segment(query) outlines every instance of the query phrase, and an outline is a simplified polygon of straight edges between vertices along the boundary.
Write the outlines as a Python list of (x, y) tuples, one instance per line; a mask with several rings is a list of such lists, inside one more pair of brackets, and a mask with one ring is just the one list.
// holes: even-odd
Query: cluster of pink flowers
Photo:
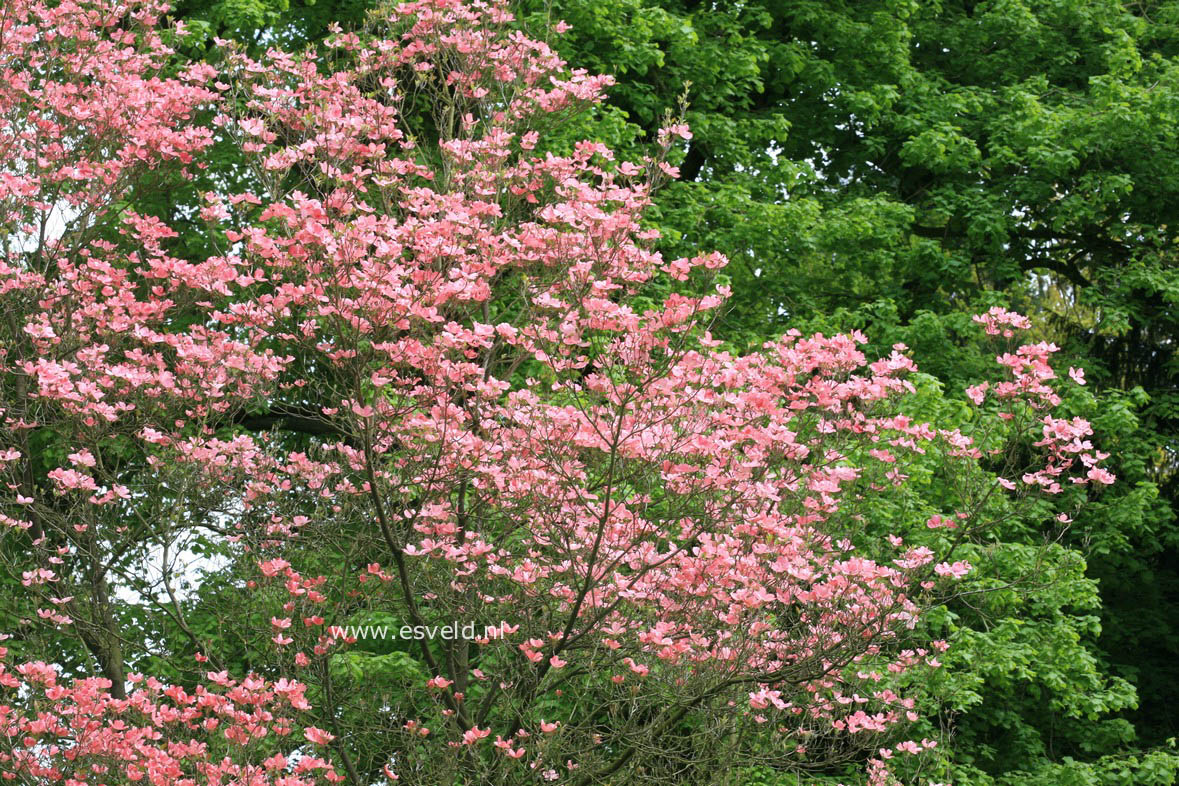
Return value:
[[(126, 698), (113, 698), (107, 678), (88, 678), (63, 682), (54, 668), (42, 662), (23, 663), (12, 669), (4, 661), (6, 650), (0, 646), (0, 691), (10, 692), (17, 704), (0, 702), (0, 772), (6, 780), (75, 786), (91, 783), (148, 783), (158, 786), (194, 786), (198, 783), (243, 786), (315, 786), (342, 780), (328, 760), (308, 751), (294, 758), (271, 752), (274, 738), (286, 738), (300, 730), (292, 717), (309, 708), (302, 684), (282, 679), (272, 683), (251, 675), (237, 682), (223, 673), (208, 673), (207, 682), (190, 692), (176, 686), (168, 686), (151, 677), (129, 676), (135, 688)], [(309, 727), (301, 735), (312, 744), (327, 744), (331, 737)]]
[[(1038, 419), (1042, 438), (1033, 445), (1042, 450), (1047, 459), (1042, 466), (1022, 475), (1022, 481), (1055, 495), (1063, 491), (1060, 480), (1066, 476), (1072, 484), (1096, 483), (1107, 486), (1115, 481), (1115, 476), (1100, 465), (1110, 454), (1097, 450), (1087, 438), (1093, 434), (1091, 424), (1083, 418), (1064, 419), (1053, 415), (1052, 410), (1060, 405), (1061, 399), (1052, 383), (1058, 377), (1049, 360), (1060, 349), (1052, 343), (1021, 344), (1014, 352), (1007, 352), (997, 357), (997, 363), (1008, 371), (1010, 378), (996, 384), (984, 383), (967, 388), (967, 396), (976, 406), (982, 406), (990, 394), (998, 404), (998, 417), (1010, 421), (1020, 417), (1024, 407)], [(1031, 327), (1026, 317), (995, 307), (975, 320), (983, 324), (988, 334), (1012, 338), (1016, 331)], [(1084, 373), (1071, 367), (1067, 374), (1074, 384), (1085, 385)], [(1001, 483), (1010, 490), (1015, 488), (1014, 481), (1001, 479)], [(1085, 474), (1067, 477), (1079, 465)], [(1001, 332), (998, 326), (1006, 326)]]
[(1015, 330), (1026, 330), (1031, 328), (1031, 322), (1026, 316), (995, 306), (983, 314), (975, 315), (972, 319), (977, 323), (983, 325), (984, 330), (988, 335), (997, 336), (1001, 335), (1005, 338), (1012, 338)]

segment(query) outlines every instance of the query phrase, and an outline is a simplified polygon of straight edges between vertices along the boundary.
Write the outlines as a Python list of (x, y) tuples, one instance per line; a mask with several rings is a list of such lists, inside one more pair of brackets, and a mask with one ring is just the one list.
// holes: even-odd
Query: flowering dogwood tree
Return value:
[[(620, 162), (597, 141), (561, 148), (551, 131), (601, 98), (611, 79), (568, 70), (548, 46), (514, 31), (503, 3), (423, 0), (392, 8), (367, 35), (337, 32), (318, 55), (271, 51), (259, 62), (226, 45), (221, 65), (172, 68), (154, 2), (10, 0), (0, 19), (0, 221), (3, 225), (3, 561), (24, 590), (4, 614), (23, 659), (42, 641), (71, 641), (57, 667), (103, 675), (74, 681), (41, 662), (4, 667), (0, 773), (34, 782), (305, 784), (317, 777), (360, 784), (702, 782), (711, 766), (765, 760), (818, 769), (867, 759), (873, 783), (888, 782), (888, 760), (937, 744), (904, 738), (914, 703), (898, 691), (902, 675), (935, 667), (945, 643), (920, 636), (920, 613), (971, 569), (958, 550), (986, 527), (998, 497), (1016, 501), (1074, 484), (1112, 483), (1083, 421), (1058, 419), (1051, 344), (1026, 344), (999, 358), (1008, 378), (970, 389), (979, 410), (972, 436), (907, 414), (915, 370), (901, 347), (873, 362), (860, 351), (865, 337), (788, 334), (745, 355), (722, 346), (707, 331), (728, 290), (698, 294), (723, 257), (663, 260), (642, 220), (654, 184), (677, 173), (666, 157), (689, 129), (670, 123), (645, 161)], [(250, 192), (210, 191), (199, 213), (221, 254), (186, 260), (169, 253), (174, 226), (123, 206), (147, 170), (199, 168), (216, 138), (236, 143), (249, 163)], [(167, 560), (198, 529), (222, 543), (243, 590), (229, 623), (247, 656), (189, 622)], [(186, 689), (131, 675), (128, 665), (159, 663), (161, 642), (141, 641), (119, 613), (127, 602), (153, 607), (188, 638), (181, 655), (216, 667)], [(911, 467), (933, 458), (959, 483), (954, 498), (906, 532), (876, 532), (871, 501), (903, 493)], [(421, 637), (361, 658), (352, 624), (376, 616), (420, 630), (472, 623), (477, 636)], [(1020, 316), (997, 310), (978, 318), (998, 338), (1025, 327)]]

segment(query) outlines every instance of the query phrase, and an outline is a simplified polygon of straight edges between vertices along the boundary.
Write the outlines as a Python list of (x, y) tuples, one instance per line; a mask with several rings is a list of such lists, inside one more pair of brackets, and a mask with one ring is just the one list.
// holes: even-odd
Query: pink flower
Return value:
[(934, 568), (935, 573), (940, 576), (949, 576), (955, 578), (962, 578), (970, 571), (972, 567), (968, 562), (962, 561), (957, 561), (951, 564), (944, 562), (937, 564)]
[(1116, 478), (1113, 474), (1103, 468), (1097, 467), (1093, 467), (1086, 472), (1086, 477), (1095, 482), (1105, 485), (1110, 485), (1114, 483)]
[(259, 563), (259, 567), (264, 576), (271, 577), (276, 576), (284, 570), (289, 567), (289, 563), (279, 557), (265, 562)]
[(310, 742), (320, 745), (328, 745), (335, 737), (331, 734), (314, 726), (304, 727), (304, 736)]
[(967, 388), (966, 393), (969, 399), (977, 406), (981, 406), (985, 398), (985, 395), (990, 386), (988, 382), (986, 382)]
[(481, 729), (477, 727), (473, 727), (465, 731), (462, 736), (463, 745), (471, 745), (481, 739), (485, 738), (490, 735), (490, 729)]
[(975, 322), (983, 325), (986, 333), (990, 335), (997, 335), (1001, 333), (1008, 338), (1013, 337), (1013, 331), (1007, 327), (1023, 330), (1030, 329), (1031, 324), (1027, 317), (1014, 312), (1007, 311), (997, 305), (984, 314), (972, 316)]

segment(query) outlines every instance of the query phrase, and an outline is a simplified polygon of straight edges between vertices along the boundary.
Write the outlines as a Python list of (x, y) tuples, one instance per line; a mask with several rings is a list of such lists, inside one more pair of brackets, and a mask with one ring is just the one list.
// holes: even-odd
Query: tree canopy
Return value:
[[(395, 750), (426, 779), (436, 742), (495, 748), (482, 777), (501, 778), (531, 731), (559, 757), (608, 741), (574, 779), (763, 785), (851, 782), (873, 754), (905, 781), (967, 784), (1172, 783), (1175, 777), (1177, 530), (1177, 269), (1170, 229), (1179, 200), (1179, 3), (1112, 0), (745, 2), (522, 0), (494, 24), (526, 32), (554, 75), (557, 56), (611, 84), (573, 72), (573, 106), (504, 119), (515, 93), (441, 54), (413, 77), (372, 66), (372, 41), (400, 41), (388, 7), (362, 1), (192, 0), (169, 11), (188, 31), (147, 33), (113, 16), (103, 34), (144, 48), (115, 69), (147, 78), (168, 105), (97, 76), (73, 104), (123, 102), (108, 134), (140, 144), (138, 163), (70, 111), (33, 120), (21, 81), (4, 96), (8, 133), (60, 133), (53, 189), (22, 185), (38, 155), (7, 153), (5, 195), (37, 198), (4, 220), (9, 263), (6, 405), (14, 520), (31, 524), (4, 544), (13, 599), (0, 615), (3, 629), (26, 619), (12, 652), (52, 660), (73, 675), (99, 664), (113, 695), (78, 699), (83, 715), (103, 717), (133, 669), (233, 702), (275, 702), (303, 720), (346, 779), (371, 783)], [(723, 573), (764, 588), (768, 573), (727, 553), (795, 537), (798, 559), (830, 581), (859, 583), (878, 633), (896, 635), (897, 647), (846, 653), (896, 667), (868, 702), (909, 702), (863, 746), (839, 737), (766, 736), (757, 715), (872, 693), (798, 680), (798, 697), (757, 675), (760, 623), (779, 626), (778, 656), (819, 633), (812, 619), (848, 610), (742, 611), (747, 670), (699, 674), (643, 660), (653, 642), (695, 641), (683, 658), (717, 657), (688, 612), (642, 630), (649, 608), (686, 608), (683, 593), (718, 580), (698, 565), (659, 561), (727, 532)], [(796, 472), (751, 445), (808, 435), (807, 451), (829, 451), (823, 417), (761, 411), (763, 434), (718, 432), (669, 387), (625, 389), (625, 380), (675, 378), (753, 422), (764, 379), (819, 368), (836, 376), (871, 375), (871, 391), (847, 391), (882, 430), (930, 422), (945, 443), (905, 453), (899, 482), (872, 445), (840, 442), (838, 460), (862, 474), (811, 478), (846, 495), (814, 531), (742, 530), (761, 488), (708, 485), (746, 461), (768, 473)], [(1065, 484), (1060, 494), (986, 495), (1046, 448), (1004, 415), (996, 355), (1019, 380), (1058, 357), (1052, 395), (1060, 422), (1092, 424), (1067, 436), (1097, 447), (1118, 483)], [(356, 637), (364, 626), (438, 625), (473, 614), (472, 587), (447, 583), (469, 569), (502, 604), (533, 617), (518, 673), (491, 659), (513, 690), (481, 692), (469, 661), (480, 650)], [(890, 599), (880, 591), (893, 574), (856, 573), (814, 544), (820, 529), (886, 566), (899, 538), (939, 554), (937, 593)], [(638, 604), (616, 619), (619, 670), (565, 652), (581, 614), (615, 600)], [(120, 425), (91, 432), (98, 405), (28, 403), (52, 374), (124, 379), (101, 394)], [(463, 286), (421, 278), (436, 251), (419, 227), (455, 228), (501, 271), (453, 265)], [(568, 417), (579, 408), (589, 422), (722, 441), (732, 454), (695, 442), (667, 456), (586, 435)], [(345, 116), (389, 132), (408, 152), (396, 172), (380, 171), (375, 152), (322, 150)], [(29, 565), (51, 530), (74, 549), (70, 592), (26, 593), (50, 564)], [(0, 67), (67, 86), (90, 65), (29, 58), (9, 32)], [(657, 572), (641, 602), (592, 566), (616, 562)], [(590, 272), (524, 253), (535, 244), (596, 249)], [(88, 347), (104, 342), (165, 387), (152, 395)], [(550, 638), (579, 581), (559, 577), (588, 553), (582, 587), (602, 584)], [(607, 488), (599, 530), (572, 511)], [(231, 676), (209, 685), (190, 661), (198, 651)], [(1022, 355), (1002, 332), (1019, 321), (1007, 308), (1030, 316)], [(751, 712), (721, 724), (707, 705), (752, 702)], [(108, 321), (160, 298), (169, 305), (117, 328)], [(32, 669), (22, 690), (51, 695), (57, 678)], [(344, 650), (317, 653), (329, 625), (343, 626)], [(435, 568), (407, 583), (397, 551)], [(807, 381), (791, 405), (804, 412), (822, 397)], [(898, 636), (893, 600), (920, 621)], [(18, 31), (17, 12), (39, 4), (14, 0), (0, 22)], [(968, 435), (982, 452), (966, 461), (951, 435)], [(478, 567), (482, 538), (507, 561)], [(23, 367), (40, 355), (88, 369)], [(418, 272), (395, 265), (392, 248), (423, 260)], [(279, 325), (260, 316), (277, 301), (293, 311)], [(661, 528), (680, 518), (710, 525), (669, 535)], [(275, 681), (295, 675), (311, 686), (306, 697)], [(335, 504), (290, 491), (332, 488)], [(370, 337), (390, 312), (413, 317)], [(87, 186), (93, 166), (108, 173), (104, 189)], [(166, 345), (153, 370), (138, 353)], [(632, 514), (626, 537), (604, 525)], [(305, 69), (302, 48), (316, 53), (318, 76)], [(169, 567), (148, 577), (137, 566), (154, 560)], [(566, 301), (578, 282), (598, 291)], [(417, 196), (392, 199), (413, 178)], [(628, 706), (616, 685), (638, 687)]]

